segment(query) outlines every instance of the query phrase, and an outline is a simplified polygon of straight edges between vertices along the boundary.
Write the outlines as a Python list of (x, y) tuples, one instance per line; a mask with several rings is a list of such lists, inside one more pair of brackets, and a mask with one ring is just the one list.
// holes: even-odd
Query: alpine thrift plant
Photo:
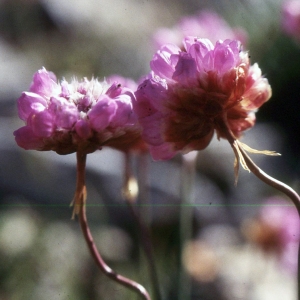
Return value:
[[(135, 97), (133, 91), (115, 82), (110, 85), (106, 82), (100, 83), (96, 78), (90, 81), (85, 78), (80, 82), (75, 79), (70, 83), (65, 80), (58, 84), (55, 75), (44, 68), (34, 74), (33, 81), (28, 92), (23, 92), (18, 101), (18, 107), (19, 117), (25, 122), (24, 126), (14, 132), (17, 144), (24, 149), (32, 149), (42, 151), (52, 150), (60, 154), (67, 154), (75, 152), (81, 157), (86, 157), (86, 154), (93, 152), (105, 146), (111, 146), (126, 151), (135, 145), (140, 143), (140, 129), (132, 109), (132, 102)], [(78, 205), (80, 201), (75, 195), (75, 213), (78, 213)]]
[[(165, 44), (155, 54), (150, 63), (151, 71), (137, 88), (134, 82), (116, 75), (103, 82), (93, 79), (88, 79), (57, 82), (56, 76), (44, 68), (35, 73), (29, 91), (24, 91), (18, 101), (18, 112), (25, 125), (14, 132), (15, 139), (18, 145), (27, 150), (47, 151), (51, 150), (63, 155), (76, 152), (77, 162), (77, 177), (76, 188), (73, 202), (74, 208), (73, 217), (78, 216), (87, 245), (97, 265), (105, 275), (137, 293), (146, 300), (151, 299), (145, 288), (138, 283), (116, 273), (105, 263), (97, 249), (88, 225), (86, 214), (86, 196), (85, 171), (87, 154), (91, 153), (106, 146), (115, 148), (125, 152), (124, 197), (131, 208), (135, 217), (135, 211), (131, 204), (135, 202), (138, 190), (138, 185), (131, 171), (130, 158), (132, 152), (144, 153), (149, 150), (154, 160), (164, 160), (169, 159), (180, 153), (184, 154), (194, 150), (201, 150), (207, 147), (215, 134), (229, 142), (235, 154), (235, 177), (237, 182), (239, 163), (247, 170), (252, 172), (262, 181), (284, 193), (292, 200), (300, 216), (300, 197), (292, 188), (264, 173), (251, 159), (246, 152), (279, 155), (271, 151), (260, 151), (252, 149), (239, 141), (244, 132), (255, 125), (255, 112), (271, 97), (271, 88), (257, 64), (251, 65), (248, 53), (242, 50), (241, 43), (237, 40), (219, 40), (214, 44), (209, 40), (186, 35), (182, 47), (172, 44)], [(161, 299), (156, 272), (154, 268), (152, 251), (149, 247), (148, 232), (143, 223), (137, 220), (143, 234), (145, 249), (151, 268), (151, 275), (157, 299)], [(191, 162), (186, 161), (187, 168), (183, 197), (188, 199), (195, 166), (195, 155)], [(286, 239), (292, 237), (283, 231), (282, 236)], [(272, 212), (265, 209), (263, 214), (271, 216)], [(292, 241), (292, 246), (299, 242), (299, 238)], [(298, 260), (298, 281), (300, 277), (299, 258)], [(300, 289), (298, 284), (298, 299), (300, 299)]]
[(85, 78), (81, 81), (73, 80), (70, 84), (65, 80), (58, 83), (55, 75), (44, 68), (34, 74), (33, 81), (28, 92), (23, 92), (18, 101), (18, 108), (19, 116), (26, 124), (14, 132), (16, 142), (21, 148), (43, 151), (53, 150), (59, 154), (68, 154), (76, 151), (77, 159), (77, 178), (76, 189), (73, 202), (74, 207), (73, 216), (78, 215), (83, 234), (89, 249), (99, 268), (105, 275), (139, 294), (146, 300), (150, 300), (150, 296), (144, 287), (133, 281), (114, 272), (103, 260), (97, 249), (88, 225), (86, 214), (86, 197), (85, 170), (87, 154), (107, 146), (113, 147), (127, 152), (136, 147), (139, 148), (141, 143), (140, 128), (132, 109), (132, 103), (135, 98), (133, 91), (115, 80), (125, 81), (117, 77), (110, 85), (106, 81), (101, 83), (96, 79), (89, 80)]
[[(110, 146), (126, 152), (133, 149), (145, 148), (144, 143), (141, 139), (140, 130), (136, 117), (132, 109), (132, 103), (135, 98), (134, 92), (130, 89), (121, 85), (127, 81), (121, 77), (113, 77), (110, 85), (105, 81), (101, 83), (96, 79), (89, 80), (85, 78), (81, 81), (74, 79), (70, 84), (65, 80), (58, 84), (55, 74), (43, 68), (34, 74), (32, 82), (28, 92), (23, 92), (18, 101), (18, 111), (20, 119), (24, 121), (25, 125), (14, 132), (15, 138), (18, 145), (26, 150), (30, 149), (42, 151), (52, 150), (60, 154), (68, 154), (77, 151), (78, 167), (82, 161), (81, 172), (84, 172), (86, 155), (105, 146)], [(74, 201), (75, 207), (74, 212), (79, 213), (81, 198), (86, 183), (81, 182), (77, 189)]]
[[(213, 45), (210, 40), (189, 36), (184, 39), (182, 48), (172, 44), (165, 44), (157, 51), (150, 62), (151, 72), (145, 80), (139, 85), (133, 107), (142, 127), (142, 136), (149, 145), (151, 156), (156, 160), (164, 160), (172, 158), (179, 153), (184, 154), (194, 150), (201, 150), (207, 147), (215, 133), (219, 139), (222, 138), (228, 140), (235, 154), (235, 178), (237, 183), (239, 163), (247, 170), (269, 185), (284, 193), (292, 200), (300, 216), (300, 197), (292, 188), (266, 174), (253, 162), (246, 152), (259, 153), (270, 155), (279, 155), (275, 152), (265, 150), (261, 151), (255, 150), (239, 141), (244, 131), (253, 127), (255, 123), (255, 113), (271, 96), (271, 88), (267, 80), (263, 77), (260, 69), (257, 64), (250, 65), (248, 53), (242, 50), (240, 42), (236, 40), (219, 40)], [(298, 299), (300, 299), (300, 290), (298, 286)], [(298, 258), (298, 279), (300, 277)]]

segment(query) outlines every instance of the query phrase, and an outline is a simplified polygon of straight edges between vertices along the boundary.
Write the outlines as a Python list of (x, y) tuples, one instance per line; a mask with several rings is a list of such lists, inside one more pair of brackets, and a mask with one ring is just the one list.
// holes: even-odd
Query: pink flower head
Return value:
[(223, 19), (216, 13), (212, 11), (208, 10), (203, 10), (196, 15), (183, 17), (176, 26), (171, 29), (167, 28), (162, 28), (158, 29), (153, 38), (155, 47), (155, 50), (159, 48), (163, 45), (167, 43), (175, 44), (180, 46), (182, 39), (186, 36), (196, 36), (202, 38), (208, 38), (214, 43), (221, 39), (234, 39), (238, 40), (245, 45), (247, 41), (247, 33), (243, 29), (239, 28), (231, 28), (224, 19)]
[(277, 256), (281, 266), (285, 269), (295, 274), (297, 267), (297, 257), (300, 234), (299, 227), (299, 217), (297, 211), (293, 205), (291, 205), (282, 199), (274, 197), (276, 198), (271, 198), (266, 201), (260, 210), (255, 222), (250, 223), (250, 228), (248, 228), (249, 234), (253, 242), (260, 246), (262, 250), (268, 253), (275, 253)]
[(283, 30), (289, 35), (293, 37), (297, 40), (300, 41), (300, 4), (299, 0), (291, 0), (284, 2), (283, 6), (282, 15), (282, 22)]
[(226, 134), (219, 125), (219, 120), (226, 121), (226, 125), (235, 137), (239, 138), (246, 129), (253, 127), (255, 120), (255, 111), (271, 97), (271, 89), (267, 80), (261, 76), (261, 71), (256, 63), (250, 67), (248, 54), (241, 50), (240, 42), (233, 40), (220, 40), (214, 45), (208, 40), (189, 36), (183, 41), (184, 51), (174, 45), (165, 45), (155, 54), (150, 64), (152, 71), (151, 76), (141, 84), (136, 92), (136, 100), (134, 104), (134, 109), (143, 128), (142, 136), (150, 146), (150, 150), (154, 159), (169, 159), (179, 152), (188, 152), (192, 150), (201, 150), (208, 146), (216, 130), (218, 137), (226, 138)]
[(135, 97), (132, 91), (115, 82), (109, 85), (106, 81), (101, 83), (96, 79), (88, 80), (85, 78), (81, 81), (74, 80), (70, 83), (64, 80), (60, 83), (57, 83), (55, 75), (44, 68), (34, 74), (33, 81), (28, 92), (23, 92), (21, 96), (18, 100), (18, 108), (19, 116), (26, 124), (14, 132), (15, 138), (18, 145), (25, 149), (31, 149), (43, 151), (52, 150), (60, 154), (66, 154), (78, 151), (79, 149), (85, 153), (89, 153), (101, 148), (102, 146), (116, 143), (125, 149), (132, 142), (140, 137), (140, 129), (137, 123), (136, 117), (133, 113), (132, 108), (132, 102)]

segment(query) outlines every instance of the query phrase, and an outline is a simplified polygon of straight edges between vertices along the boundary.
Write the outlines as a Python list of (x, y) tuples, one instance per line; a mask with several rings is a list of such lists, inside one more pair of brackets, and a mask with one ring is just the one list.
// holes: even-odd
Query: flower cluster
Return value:
[(114, 147), (119, 149), (126, 150), (140, 142), (140, 128), (132, 111), (132, 102), (135, 97), (134, 92), (115, 81), (111, 84), (105, 82), (101, 83), (95, 79), (89, 80), (85, 78), (81, 81), (73, 80), (70, 84), (65, 80), (58, 84), (54, 74), (44, 68), (35, 73), (29, 92), (23, 92), (18, 101), (18, 107), (19, 117), (27, 124), (14, 132), (17, 144), (24, 149), (33, 149), (42, 151), (53, 150), (60, 154), (68, 154), (79, 150), (85, 153), (93, 152), (105, 145)]
[(300, 2), (297, 0), (290, 0), (285, 2), (284, 1), (283, 7), (282, 18), (282, 22), (283, 30), (289, 35), (299, 41), (300, 41)]
[(246, 222), (244, 228), (244, 232), (249, 240), (259, 246), (261, 250), (267, 253), (275, 253), (280, 264), (284, 269), (294, 274), (297, 268), (297, 257), (298, 245), (300, 237), (299, 226), (299, 216), (296, 209), (288, 204), (287, 202), (280, 198), (275, 197), (267, 200), (261, 208), (257, 217), (250, 221)]
[(161, 47), (154, 56), (150, 64), (152, 71), (148, 77), (139, 87), (136, 93), (136, 100), (134, 104), (134, 110), (143, 129), (142, 136), (150, 146), (150, 150), (154, 159), (169, 159), (179, 152), (186, 152), (203, 149), (210, 143), (215, 130), (218, 137), (227, 138), (227, 134), (224, 130), (224, 126), (229, 130), (235, 138), (239, 138), (243, 131), (252, 127), (255, 122), (255, 111), (271, 97), (271, 89), (267, 79), (263, 78), (260, 69), (257, 64), (250, 66), (248, 53), (241, 50), (240, 42), (233, 40), (220, 40), (214, 45), (208, 40), (189, 36), (183, 40), (184, 50), (175, 45), (168, 44)]
[(153, 42), (156, 50), (165, 44), (171, 43), (180, 46), (184, 36), (196, 36), (210, 39), (212, 43), (216, 42), (220, 39), (232, 39), (239, 40), (244, 46), (247, 41), (247, 33), (243, 29), (239, 28), (231, 28), (224, 19), (223, 19), (216, 13), (212, 11), (208, 10), (201, 10), (198, 14), (190, 16), (186, 16), (181, 19), (173, 28), (161, 28), (156, 31), (153, 37)]
[[(251, 171), (261, 180), (283, 192), (291, 198), (300, 213), (300, 197), (289, 187), (265, 174), (254, 164), (245, 151), (275, 155), (272, 151), (260, 151), (252, 149), (238, 140), (246, 130), (254, 127), (256, 110), (271, 98), (271, 88), (257, 64), (251, 65), (248, 53), (243, 51), (240, 40), (244, 39), (243, 35), (238, 36), (221, 18), (211, 12), (202, 12), (198, 17), (186, 18), (175, 28), (172, 43), (164, 44), (170, 40), (162, 32), (156, 36), (158, 45), (162, 37), (164, 43), (154, 55), (150, 63), (151, 71), (142, 81), (138, 88), (135, 82), (117, 75), (109, 77), (103, 83), (95, 79), (88, 79), (57, 82), (56, 76), (44, 68), (35, 73), (29, 91), (24, 91), (18, 101), (18, 112), (25, 125), (14, 132), (16, 142), (22, 148), (43, 151), (52, 150), (62, 155), (76, 152), (77, 164), (77, 177), (75, 195), (72, 203), (74, 207), (73, 216), (78, 215), (87, 244), (100, 269), (110, 278), (134, 290), (146, 300), (150, 300), (149, 294), (141, 285), (115, 273), (105, 264), (97, 251), (87, 223), (85, 207), (87, 196), (85, 172), (87, 154), (106, 146), (115, 148), (126, 152), (123, 195), (129, 204), (136, 199), (138, 186), (131, 173), (129, 152), (136, 151), (143, 152), (149, 150), (154, 160), (169, 160), (177, 154), (206, 148), (216, 132), (217, 137), (227, 139), (232, 147), (236, 158), (234, 167), (237, 182), (239, 162), (247, 170)], [(247, 235), (266, 252), (275, 251), (284, 263), (293, 267), (296, 253), (296, 246), (299, 242), (299, 219), (295, 212), (277, 205), (275, 200), (276, 207), (267, 206), (262, 209), (261, 214), (254, 223), (256, 231), (250, 228)], [(287, 30), (300, 37), (300, 7), (299, 13), (285, 25)], [(287, 7), (286, 14), (292, 15), (296, 11)], [(179, 45), (178, 39), (184, 36), (183, 43)], [(209, 36), (211, 40), (196, 36)], [(190, 192), (184, 191), (183, 199)], [(192, 179), (190, 171), (188, 175)]]

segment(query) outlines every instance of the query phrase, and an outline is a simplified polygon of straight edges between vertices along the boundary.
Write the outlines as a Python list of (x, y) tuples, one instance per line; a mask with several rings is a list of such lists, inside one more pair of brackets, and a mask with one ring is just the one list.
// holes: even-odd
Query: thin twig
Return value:
[(150, 296), (144, 287), (140, 284), (134, 281), (123, 276), (118, 274), (109, 267), (104, 261), (97, 249), (87, 221), (85, 199), (86, 199), (85, 178), (85, 170), (86, 156), (85, 154), (77, 153), (77, 184), (75, 197), (80, 197), (80, 199), (75, 199), (74, 203), (77, 203), (77, 205), (80, 205), (79, 212), (79, 219), (81, 228), (87, 245), (93, 258), (100, 269), (106, 276), (120, 284), (132, 290), (141, 296), (144, 300), (151, 300)]

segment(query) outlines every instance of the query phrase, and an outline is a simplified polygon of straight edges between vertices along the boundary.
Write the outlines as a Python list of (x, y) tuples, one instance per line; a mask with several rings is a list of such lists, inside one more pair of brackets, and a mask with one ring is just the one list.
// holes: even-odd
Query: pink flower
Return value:
[(18, 107), (19, 117), (25, 122), (24, 126), (14, 132), (15, 138), (18, 145), (25, 149), (31, 149), (43, 151), (52, 150), (60, 154), (66, 154), (78, 151), (79, 149), (85, 153), (89, 153), (101, 148), (102, 146), (116, 143), (116, 141), (125, 149), (134, 140), (140, 138), (140, 129), (135, 116), (132, 110), (132, 102), (135, 97), (133, 93), (130, 89), (123, 87), (117, 82), (110, 84), (93, 79), (89, 81), (85, 78), (81, 81), (74, 80), (70, 83), (64, 80), (60, 83), (57, 83), (55, 75), (44, 68), (35, 73), (29, 92), (23, 92), (21, 96), (18, 100)]
[(259, 246), (265, 253), (275, 253), (280, 264), (284, 269), (294, 274), (296, 273), (297, 267), (297, 257), (300, 234), (299, 229), (299, 217), (296, 209), (292, 205), (290, 206), (287, 202), (280, 198), (271, 198), (266, 201), (260, 210), (256, 219), (249, 222), (245, 229), (245, 233), (250, 240)]
[(221, 39), (234, 39), (238, 40), (245, 45), (247, 41), (247, 33), (243, 29), (239, 28), (232, 28), (227, 24), (225, 20), (221, 18), (218, 14), (212, 11), (208, 10), (203, 10), (196, 15), (183, 17), (176, 26), (171, 29), (167, 28), (161, 28), (154, 34), (153, 38), (155, 49), (159, 49), (163, 45), (168, 43), (173, 44), (180, 46), (182, 39), (186, 36), (196, 36), (200, 38), (205, 38), (209, 39), (214, 43)]
[(134, 101), (134, 109), (143, 128), (142, 136), (149, 146), (153, 159), (169, 159), (179, 152), (188, 152), (192, 150), (201, 150), (208, 146), (216, 130), (218, 137), (228, 138), (221, 124), (225, 125), (235, 138), (239, 138), (245, 130), (253, 127), (255, 120), (255, 111), (271, 97), (271, 89), (267, 80), (261, 76), (261, 71), (257, 65), (250, 66), (248, 54), (241, 50), (240, 42), (233, 40), (218, 41), (215, 46), (208, 40), (189, 36), (183, 41), (184, 51), (174, 45), (165, 45), (155, 54), (150, 64), (152, 71), (149, 77), (141, 84), (136, 92), (136, 101)]
[(285, 2), (284, 2), (282, 10), (282, 26), (284, 31), (289, 35), (293, 37), (297, 40), (300, 41), (300, 2), (297, 0), (290, 0)]

